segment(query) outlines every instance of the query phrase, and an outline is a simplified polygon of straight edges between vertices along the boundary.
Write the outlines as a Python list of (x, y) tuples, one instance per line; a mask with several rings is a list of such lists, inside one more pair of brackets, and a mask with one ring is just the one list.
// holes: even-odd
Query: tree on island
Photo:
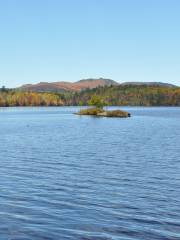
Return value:
[(81, 107), (83, 106), (83, 101), (80, 100), (78, 104), (80, 108), (81, 111)]
[(83, 109), (76, 113), (78, 115), (89, 115), (101, 117), (121, 117), (119, 118), (129, 117), (131, 116), (130, 113), (117, 109), (119, 110), (114, 110), (108, 111), (110, 110), (104, 110), (103, 107), (106, 106), (107, 106), (107, 102), (99, 96), (95, 95), (94, 94), (88, 102), (89, 107), (90, 106), (94, 106), (91, 108)]
[(103, 109), (104, 106), (107, 106), (107, 103), (100, 97), (96, 95), (93, 95), (89, 101), (88, 100), (88, 105), (91, 106), (93, 106), (100, 109)]

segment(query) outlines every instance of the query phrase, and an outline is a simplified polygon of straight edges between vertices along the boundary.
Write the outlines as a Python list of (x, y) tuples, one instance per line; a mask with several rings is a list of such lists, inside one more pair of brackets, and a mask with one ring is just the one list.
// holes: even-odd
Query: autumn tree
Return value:
[(96, 95), (93, 95), (89, 101), (88, 104), (90, 106), (95, 106), (97, 108), (102, 108), (106, 105), (102, 98)]

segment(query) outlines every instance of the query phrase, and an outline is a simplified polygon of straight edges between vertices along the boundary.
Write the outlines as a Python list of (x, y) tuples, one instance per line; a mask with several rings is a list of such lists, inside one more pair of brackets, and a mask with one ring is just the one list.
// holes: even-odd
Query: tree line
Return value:
[(4, 91), (0, 91), (0, 105), (1, 107), (20, 106), (59, 106), (63, 105), (63, 102), (59, 95), (50, 93), (41, 93), (31, 92), (27, 92), (15, 91), (8, 90)]
[(89, 89), (82, 91), (78, 93), (75, 93), (68, 98), (66, 98), (66, 105), (78, 105), (79, 101), (83, 105), (88, 105), (89, 101), (93, 95), (97, 96), (101, 98), (105, 105), (116, 106), (180, 106), (180, 87), (169, 88), (171, 87), (154, 86), (140, 85), (142, 86), (128, 85), (124, 86), (118, 85), (120, 86), (110, 86), (100, 87), (93, 89)]
[(17, 106), (64, 106), (91, 105), (90, 103), (93, 96), (94, 101), (98, 99), (99, 104), (107, 105), (112, 106), (123, 106), (121, 105), (130, 106), (180, 106), (180, 87), (169, 88), (171, 87), (154, 86), (140, 85), (142, 86), (128, 85), (124, 86), (118, 85), (120, 86), (110, 86), (100, 87), (93, 89), (87, 89), (80, 92), (49, 93), (27, 92), (20, 91), (7, 89), (4, 87), (0, 89), (0, 107)]

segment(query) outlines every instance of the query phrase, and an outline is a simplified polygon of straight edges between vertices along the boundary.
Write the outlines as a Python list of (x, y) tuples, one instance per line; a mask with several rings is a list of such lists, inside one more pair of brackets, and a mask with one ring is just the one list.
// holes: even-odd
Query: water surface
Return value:
[(0, 239), (5, 240), (62, 240), (66, 239), (81, 240), (168, 240), (180, 240), (180, 108), (124, 108), (134, 115), (128, 119), (88, 117), (73, 115), (77, 108), (67, 107), (53, 108), (0, 108)]

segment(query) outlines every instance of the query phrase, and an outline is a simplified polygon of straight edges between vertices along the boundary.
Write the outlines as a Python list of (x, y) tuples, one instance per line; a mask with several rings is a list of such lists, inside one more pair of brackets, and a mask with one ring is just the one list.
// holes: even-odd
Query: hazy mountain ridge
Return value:
[(118, 85), (118, 83), (110, 79), (102, 79), (104, 78), (95, 79), (89, 78), (91, 79), (83, 79), (73, 83), (74, 82), (62, 82), (64, 81), (58, 82), (51, 82), (53, 83), (46, 82), (42, 82), (35, 84), (27, 84), (20, 87), (19, 89), (27, 91), (48, 92), (55, 92), (74, 91), (80, 91), (88, 88), (89, 89), (95, 88), (101, 86), (107, 86), (114, 85)]
[(76, 82), (67, 82), (63, 81), (59, 82), (42, 82), (35, 84), (27, 84), (20, 87), (19, 89), (25, 91), (44, 92), (60, 92), (73, 91), (78, 92), (87, 89), (93, 89), (98, 87), (111, 86), (111, 85), (115, 86), (122, 85), (122, 86), (129, 85), (133, 85), (138, 86), (142, 85), (153, 86), (172, 87), (178, 87), (172, 84), (160, 82), (129, 82), (119, 83), (111, 79), (100, 78), (98, 79), (90, 78), (88, 79), (83, 79)]
[(170, 87), (177, 87), (177, 86), (172, 84), (161, 82), (125, 82), (120, 84), (121, 85), (132, 85), (139, 86), (144, 85), (151, 86), (155, 86)]

